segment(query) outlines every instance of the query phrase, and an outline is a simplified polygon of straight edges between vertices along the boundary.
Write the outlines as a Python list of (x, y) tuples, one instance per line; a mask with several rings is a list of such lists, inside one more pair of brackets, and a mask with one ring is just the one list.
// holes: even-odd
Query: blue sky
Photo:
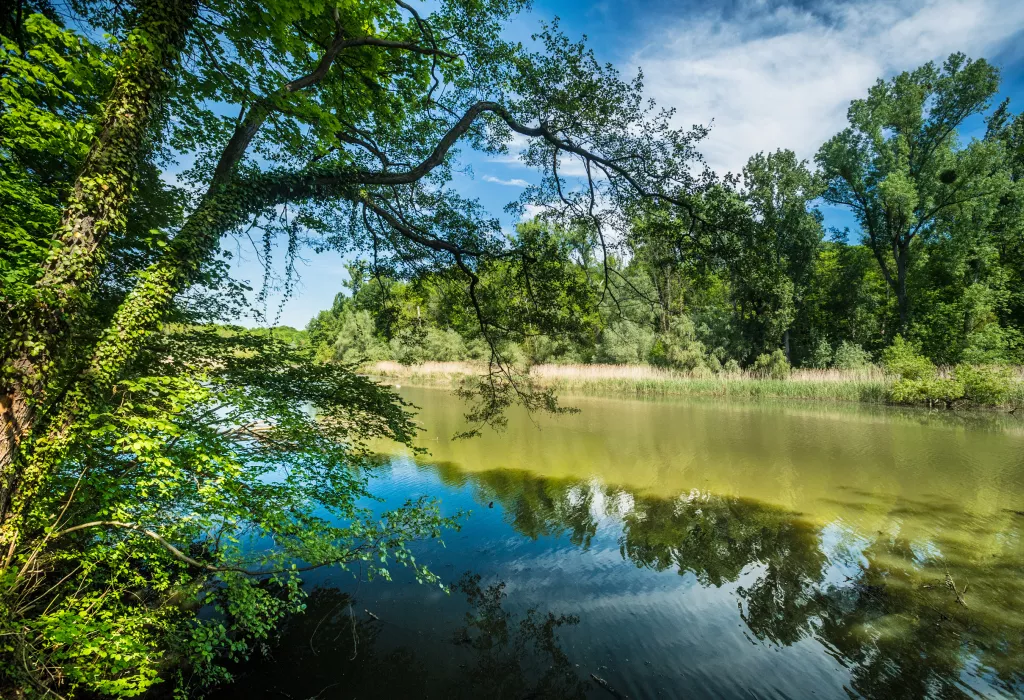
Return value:
[[(599, 0), (595, 2), (541, 0), (509, 25), (508, 36), (526, 41), (541, 22), (560, 17), (562, 29), (573, 39), (585, 34), (600, 60), (613, 63), (626, 75), (643, 68), (647, 93), (662, 105), (676, 108), (679, 125), (712, 123), (712, 132), (701, 149), (709, 165), (720, 173), (739, 170), (749, 156), (759, 151), (789, 148), (809, 160), (821, 143), (843, 127), (849, 101), (862, 96), (874, 81), (958, 51), (990, 60), (1003, 71), (1002, 97), (1010, 97), (1013, 112), (1024, 110), (1024, 10), (1023, 0), (881, 0), (802, 2), (735, 0), (715, 3), (663, 0)], [(473, 174), (459, 175), (455, 184), (464, 195), (476, 197), (509, 225), (514, 224), (501, 209), (537, 176), (513, 158), (488, 160), (470, 152), (462, 158)], [(344, 262), (337, 254), (307, 255), (298, 266), (301, 279), (296, 292), (280, 311), (279, 323), (302, 328), (317, 311), (327, 308), (344, 283)], [(258, 287), (262, 273), (251, 250), (235, 249), (237, 275)], [(852, 225), (845, 212), (826, 209), (826, 226)], [(983, 127), (980, 119), (969, 123), (964, 137), (978, 134)], [(268, 310), (271, 320), (278, 314), (278, 299), (271, 297)]]

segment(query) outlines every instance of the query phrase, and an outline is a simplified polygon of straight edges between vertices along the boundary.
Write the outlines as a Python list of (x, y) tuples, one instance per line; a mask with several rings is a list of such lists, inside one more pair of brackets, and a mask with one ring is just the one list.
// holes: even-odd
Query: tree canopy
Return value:
[[(627, 80), (553, 25), (542, 27), (529, 46), (504, 40), (501, 27), (526, 4), (516, 0), (444, 0), (428, 12), (402, 0), (339, 2), (147, 0), (124, 4), (82, 0), (58, 10), (42, 0), (4, 7), (0, 79), (0, 183), (3, 244), (0, 248), (0, 407), (0, 678), (27, 693), (134, 695), (167, 680), (185, 694), (226, 678), (222, 660), (246, 655), (286, 611), (302, 608), (301, 572), (305, 567), (363, 565), (384, 576), (388, 561), (413, 566), (423, 580), (437, 580), (408, 554), (407, 543), (455, 524), (428, 502), (415, 502), (375, 520), (361, 507), (374, 439), (410, 440), (415, 431), (399, 398), (341, 365), (316, 365), (309, 349), (270, 334), (208, 329), (208, 324), (232, 320), (245, 302), (245, 288), (227, 275), (222, 238), (260, 235), (267, 250), (281, 239), (289, 254), (330, 249), (372, 260), (372, 274), (402, 280), (431, 273), (461, 287), (492, 369), (480, 386), (478, 420), (497, 423), (509, 402), (556, 409), (553, 396), (535, 391), (504, 354), (507, 340), (580, 327), (573, 309), (590, 303), (573, 256), (599, 246), (643, 202), (671, 203), (692, 215), (692, 196), (709, 181), (694, 147), (705, 131), (673, 128), (670, 113), (642, 100), (642, 75)], [(494, 217), (451, 185), (459, 149), (503, 153), (525, 139), (524, 160), (542, 175), (519, 205), (552, 203), (551, 220), (574, 235), (560, 238), (544, 225), (507, 238)], [(585, 187), (568, 187), (562, 171), (570, 159), (583, 164)], [(213, 606), (216, 616), (197, 618), (195, 605)]]
[[(563, 201), (531, 225), (573, 244), (572, 259), (585, 274), (565, 311), (578, 318), (581, 332), (521, 340), (508, 354), (530, 362), (652, 363), (704, 376), (787, 364), (812, 368), (856, 369), (883, 360), (883, 350), (900, 337), (937, 365), (1019, 363), (1024, 360), (1020, 287), (1023, 220), (1020, 208), (1021, 117), (1006, 102), (992, 110), (1000, 79), (992, 64), (954, 53), (941, 66), (931, 63), (876, 83), (864, 98), (851, 102), (847, 127), (821, 146), (812, 165), (786, 149), (752, 155), (740, 173), (705, 182), (683, 206), (664, 198), (647, 200), (629, 208), (612, 240), (590, 239), (559, 213), (574, 209)], [(443, 359), (481, 359), (475, 329), (459, 322), (451, 309), (469, 306), (437, 285), (440, 271), (423, 272), (409, 287), (393, 287), (398, 298), (412, 291), (424, 315), (384, 317), (403, 305), (373, 303), (370, 289), (354, 295), (348, 305), (369, 316), (362, 325), (350, 324), (314, 341), (328, 358), (334, 345), (351, 361), (390, 359), (406, 362)], [(844, 207), (855, 222), (854, 230), (825, 229), (824, 207)], [(348, 339), (372, 327), (379, 343), (361, 342), (373, 352), (363, 355)], [(972, 123), (988, 124), (983, 133), (970, 137), (964, 130)]]

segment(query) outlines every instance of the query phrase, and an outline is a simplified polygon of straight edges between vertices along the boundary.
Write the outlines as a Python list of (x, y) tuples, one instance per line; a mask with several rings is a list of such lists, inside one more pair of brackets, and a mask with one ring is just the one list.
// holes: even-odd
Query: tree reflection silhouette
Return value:
[[(509, 524), (528, 538), (564, 534), (577, 546), (589, 546), (602, 516), (620, 524), (620, 555), (640, 567), (693, 575), (702, 586), (719, 587), (745, 579), (736, 589), (742, 619), (755, 638), (785, 646), (811, 636), (851, 670), (850, 693), (873, 698), (968, 697), (962, 674), (966, 669), (982, 673), (1011, 696), (1024, 693), (1024, 560), (1021, 556), (1023, 518), (1004, 520), (1004, 529), (984, 535), (993, 542), (1010, 543), (990, 554), (973, 551), (960, 540), (944, 536), (941, 527), (932, 541), (916, 542), (881, 532), (873, 539), (852, 538), (846, 566), (830, 560), (823, 543), (823, 528), (806, 521), (798, 514), (759, 502), (695, 491), (670, 500), (582, 481), (545, 479), (522, 471), (495, 470), (462, 475), (476, 488), (479, 500), (500, 502)], [(961, 584), (975, 581), (969, 608), (962, 605), (943, 579), (949, 570)], [(948, 522), (959, 514), (942, 511), (916, 515)], [(909, 508), (925, 508), (913, 503), (892, 518), (895, 525)]]
[(251, 698), (277, 695), (284, 698), (417, 697), (421, 698), (558, 699), (584, 699), (590, 683), (581, 678), (558, 642), (557, 631), (561, 626), (578, 624), (578, 618), (530, 609), (520, 616), (506, 610), (505, 582), (482, 586), (480, 576), (466, 573), (453, 589), (465, 596), (469, 607), (462, 624), (450, 639), (436, 638), (427, 642), (435, 649), (448, 649), (452, 653), (441, 663), (422, 658), (423, 639), (417, 639), (418, 644), (380, 651), (379, 637), (391, 622), (356, 612), (357, 600), (335, 588), (323, 587), (312, 590), (305, 613), (288, 618), (275, 644), (235, 669), (236, 680), (216, 694), (220, 698)]
[[(508, 525), (526, 538), (562, 537), (585, 551), (600, 537), (615, 536), (622, 558), (641, 568), (693, 577), (701, 586), (721, 588), (736, 595), (738, 614), (754, 639), (782, 647), (813, 639), (849, 670), (848, 694), (871, 698), (958, 698), (976, 694), (964, 684), (977, 675), (1009, 696), (1024, 696), (1024, 518), (1014, 515), (981, 521), (949, 507), (897, 503), (876, 531), (865, 533), (812, 522), (797, 513), (755, 501), (694, 491), (666, 499), (618, 487), (571, 479), (546, 479), (525, 471), (499, 470), (467, 472), (447, 464), (429, 465), (447, 485), (470, 488), (482, 506), (493, 502)], [(510, 612), (504, 584), (483, 585), (479, 577), (468, 576), (456, 586), (469, 606), (460, 628), (433, 639), (397, 634), (387, 645), (377, 642), (392, 620), (377, 621), (350, 611), (351, 599), (334, 589), (314, 590), (307, 613), (288, 622), (271, 658), (245, 667), (242, 681), (220, 697), (252, 697), (278, 686), (290, 697), (583, 698), (589, 690), (605, 692), (585, 680), (558, 643), (558, 629), (577, 624), (577, 619), (543, 611)], [(945, 582), (947, 573), (959, 592), (969, 584), (964, 606)], [(340, 682), (344, 695), (330, 690)]]

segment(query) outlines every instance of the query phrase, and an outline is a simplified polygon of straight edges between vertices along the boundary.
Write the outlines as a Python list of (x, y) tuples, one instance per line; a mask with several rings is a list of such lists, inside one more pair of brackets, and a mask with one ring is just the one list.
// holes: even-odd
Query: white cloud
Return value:
[(648, 36), (648, 44), (634, 55), (633, 62), (644, 69), (648, 93), (664, 106), (677, 107), (679, 125), (715, 122), (711, 134), (700, 149), (716, 171), (740, 170), (748, 157), (757, 151), (791, 147), (802, 158), (812, 158), (819, 144), (844, 127), (849, 101), (862, 96), (875, 80), (961, 50), (971, 57), (992, 56), (1024, 29), (1024, 2), (1017, 0), (871, 0), (858, 3), (816, 2), (813, 12), (753, 0), (726, 19), (723, 15), (689, 18), (672, 28), (661, 25)]
[(519, 154), (528, 147), (530, 142), (530, 138), (514, 131), (511, 135), (511, 140), (506, 144), (508, 149), (507, 153), (488, 157), (494, 162), (508, 164), (523, 165)]
[(481, 176), (483, 181), (507, 186), (524, 187), (522, 188), (528, 187), (530, 183), (523, 179), (518, 178), (514, 178), (506, 180), (490, 175)]
[(526, 203), (524, 207), (523, 215), (520, 221), (529, 221), (546, 211), (546, 207), (530, 203)]

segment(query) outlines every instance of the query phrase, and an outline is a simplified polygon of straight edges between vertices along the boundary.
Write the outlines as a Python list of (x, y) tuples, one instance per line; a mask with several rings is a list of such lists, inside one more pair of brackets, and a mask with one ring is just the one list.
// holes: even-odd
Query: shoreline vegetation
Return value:
[[(643, 365), (577, 364), (540, 364), (530, 367), (530, 376), (539, 385), (569, 395), (639, 398), (670, 396), (717, 397), (732, 399), (778, 399), (861, 403), (893, 406), (893, 390), (901, 380), (877, 366), (849, 370), (831, 369), (793, 369), (787, 378), (763, 377), (749, 371), (722, 373), (710, 377), (682, 371)], [(481, 375), (487, 364), (476, 362), (428, 362), (406, 365), (393, 361), (380, 361), (362, 366), (362, 372), (390, 383), (455, 389), (463, 379)], [(1001, 400), (986, 407), (1012, 411), (1024, 404), (1024, 381), (1018, 367)], [(954, 370), (945, 370), (941, 375), (951, 375)]]

